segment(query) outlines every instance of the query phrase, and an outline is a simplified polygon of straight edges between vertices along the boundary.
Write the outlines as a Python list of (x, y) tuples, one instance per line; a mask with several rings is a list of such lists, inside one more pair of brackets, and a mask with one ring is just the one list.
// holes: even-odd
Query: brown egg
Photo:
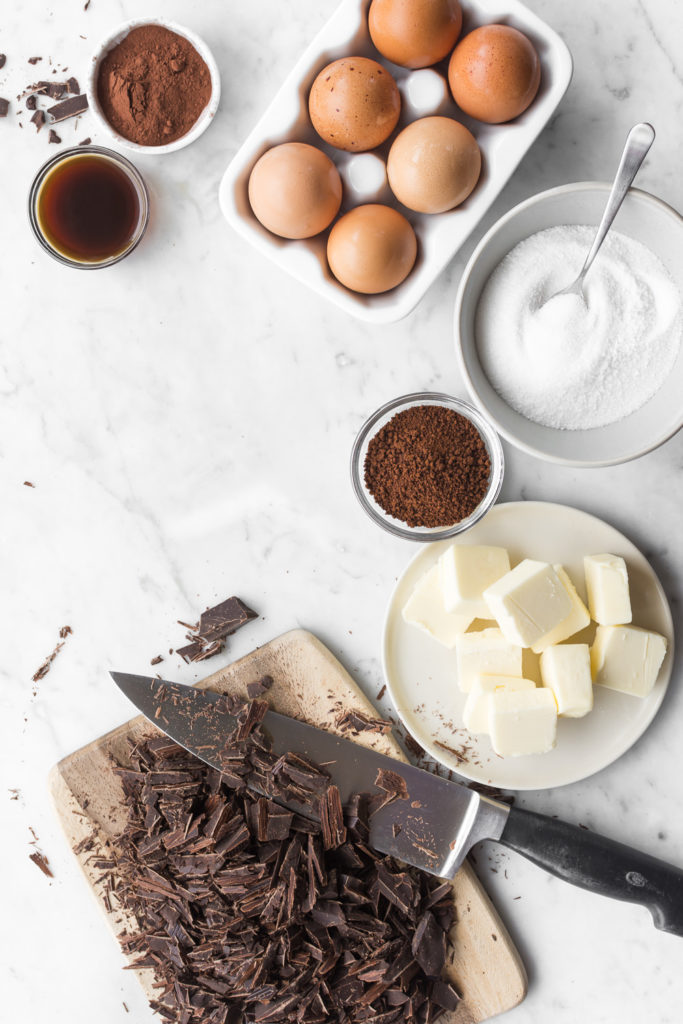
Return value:
[(338, 212), (342, 196), (342, 185), (339, 172), (328, 156), (314, 146), (297, 142), (281, 144), (267, 151), (257, 162), (250, 175), (248, 189), (250, 203), (255, 216), (268, 230), (284, 238), (297, 239), (312, 237), (327, 228)]
[(502, 123), (516, 118), (531, 104), (539, 88), (541, 70), (538, 55), (532, 43), (523, 33), (509, 26), (495, 24), (477, 28), (462, 39), (453, 52), (449, 66), (449, 82), (455, 101), (464, 112), (481, 121), (489, 123)]
[(369, 11), (368, 22), (371, 38), (378, 51), (387, 59), (397, 64), (414, 69), (430, 66), (447, 56), (456, 43), (462, 27), (462, 13), (459, 0), (373, 0)]
[(481, 171), (481, 154), (476, 140), (465, 126), (451, 118), (432, 116), (413, 121), (395, 138), (389, 153), (387, 170), (390, 187), (399, 201), (412, 210), (424, 213), (440, 213), (451, 209), (463, 202), (475, 187)]
[(366, 294), (376, 294), (390, 290), (402, 282), (412, 270), (416, 258), (417, 244), (415, 233), (406, 218), (393, 208), (378, 204), (369, 204), (354, 208), (339, 219), (330, 232), (327, 248), (328, 263), (335, 277), (350, 290)]
[(387, 139), (396, 126), (400, 112), (400, 93), (392, 75), (378, 62), (364, 57), (350, 57), (335, 61), (323, 69), (315, 80), (309, 94), (309, 113), (315, 130), (329, 144), (343, 150), (358, 152), (375, 148)]

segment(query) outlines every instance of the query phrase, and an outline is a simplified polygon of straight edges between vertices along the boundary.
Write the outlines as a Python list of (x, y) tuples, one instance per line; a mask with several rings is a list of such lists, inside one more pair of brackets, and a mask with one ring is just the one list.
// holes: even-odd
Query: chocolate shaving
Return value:
[(51, 665), (64, 645), (65, 640), (68, 635), (72, 633), (71, 627), (66, 626), (61, 628), (59, 632), (60, 640), (56, 645), (53, 651), (45, 660), (33, 675), (31, 680), (35, 683), (46, 676), (50, 669)]
[(157, 655), (150, 660), (150, 665), (153, 666), (157, 665), (163, 662), (163, 660), (164, 660), (162, 655)]
[(392, 723), (380, 718), (372, 718), (362, 712), (354, 711), (348, 711), (340, 715), (336, 721), (336, 725), (344, 732), (352, 731), (356, 733), (367, 731), (383, 734), (391, 733)]
[(82, 114), (88, 107), (87, 95), (83, 94), (64, 100), (59, 103), (47, 108), (47, 113), (53, 118), (53, 122), (57, 122)]
[(48, 877), (53, 878), (54, 876), (47, 859), (40, 851), (34, 851), (29, 855), (29, 859), (38, 866), (43, 873)]
[[(242, 705), (226, 697), (226, 706), (238, 718), (237, 728), (225, 738), (227, 772), (220, 774), (161, 735), (139, 742), (117, 771), (129, 812), (128, 823), (102, 864), (105, 891), (137, 924), (118, 938), (133, 967), (149, 968), (154, 974), (152, 1007), (165, 1021), (177, 1024), (233, 1024), (238, 1021), (309, 1024), (430, 1024), (458, 1004), (458, 994), (440, 975), (453, 916), (451, 885), (411, 868), (404, 868), (368, 848), (368, 799), (363, 795), (353, 796), (344, 812), (338, 791), (324, 770), (299, 754), (274, 755), (260, 724), (266, 701)], [(281, 805), (294, 791), (305, 817)], [(382, 780), (394, 794), (401, 789), (388, 771)], [(266, 796), (247, 789), (257, 780)]]

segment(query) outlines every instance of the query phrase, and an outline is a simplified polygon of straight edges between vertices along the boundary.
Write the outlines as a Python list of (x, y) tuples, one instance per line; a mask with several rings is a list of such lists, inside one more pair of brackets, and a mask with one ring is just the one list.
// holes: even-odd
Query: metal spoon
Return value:
[(648, 123), (639, 123), (632, 128), (628, 135), (621, 159), (605, 210), (594, 240), (581, 271), (575, 281), (551, 297), (570, 294), (582, 295), (583, 281), (595, 258), (605, 238), (638, 171), (655, 138), (654, 128)]

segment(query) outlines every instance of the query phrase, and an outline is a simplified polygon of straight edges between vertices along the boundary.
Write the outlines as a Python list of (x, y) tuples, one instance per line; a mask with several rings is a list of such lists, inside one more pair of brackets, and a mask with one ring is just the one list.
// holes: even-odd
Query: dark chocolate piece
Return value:
[(205, 641), (216, 639), (223, 639), (233, 633), (248, 621), (257, 617), (257, 613), (250, 609), (240, 598), (233, 596), (202, 613), (200, 619), (198, 633)]
[(0, 98), (0, 117), (6, 117), (8, 113), (10, 104), (8, 100), (4, 98)]
[(47, 113), (51, 115), (54, 122), (59, 122), (66, 119), (83, 113), (88, 107), (87, 95), (83, 94), (62, 101), (59, 103), (47, 108)]
[(31, 110), (32, 111), (37, 109), (37, 99), (36, 95), (32, 94), (28, 96), (27, 95), (25, 105), (27, 110)]
[(80, 90), (78, 80), (72, 76), (67, 80), (66, 87), (69, 94), (76, 95), (80, 94)]
[(67, 90), (66, 83), (52, 82), (48, 85), (47, 94), (50, 98), (59, 99), (64, 95)]
[(43, 873), (48, 877), (53, 878), (54, 876), (47, 859), (40, 851), (34, 851), (29, 855), (29, 859), (38, 866)]
[(5, 66), (6, 60), (6, 56), (4, 53), (0, 53), (0, 69), (1, 69)]
[(38, 62), (42, 61), (43, 58), (39, 56), (35, 56), (28, 59), (28, 63), (32, 65), (36, 65)]
[(354, 711), (350, 711), (342, 714), (337, 718), (336, 723), (344, 732), (349, 731), (357, 732), (367, 731), (386, 734), (392, 731), (392, 723), (380, 718), (371, 718), (362, 712)]
[(157, 655), (150, 660), (150, 665), (154, 666), (159, 664), (164, 661), (163, 656)]
[(50, 143), (61, 143), (61, 138), (54, 129), (51, 128), (49, 132), (48, 141)]
[(407, 785), (404, 778), (397, 772), (380, 768), (377, 773), (375, 781), (375, 785), (386, 792), (393, 799), (409, 800), (409, 795)]
[(44, 111), (40, 110), (36, 110), (31, 118), (31, 122), (35, 124), (37, 132), (39, 132), (45, 123), (46, 119)]
[[(78, 145), (81, 146), (90, 145), (92, 141), (90, 137), (87, 137), (79, 142)], [(173, 651), (169, 651), (170, 654)]]
[(247, 695), (249, 699), (254, 699), (261, 696), (271, 688), (273, 684), (273, 680), (271, 676), (265, 675), (258, 680), (247, 684)]

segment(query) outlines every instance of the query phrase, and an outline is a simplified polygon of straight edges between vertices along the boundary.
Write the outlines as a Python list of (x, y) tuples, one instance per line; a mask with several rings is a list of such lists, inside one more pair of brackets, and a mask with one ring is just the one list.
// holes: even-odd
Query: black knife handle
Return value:
[(499, 841), (559, 878), (590, 891), (613, 898), (643, 905), (650, 910), (656, 927), (663, 931), (683, 937), (683, 870), (595, 833), (543, 815), (513, 807)]

